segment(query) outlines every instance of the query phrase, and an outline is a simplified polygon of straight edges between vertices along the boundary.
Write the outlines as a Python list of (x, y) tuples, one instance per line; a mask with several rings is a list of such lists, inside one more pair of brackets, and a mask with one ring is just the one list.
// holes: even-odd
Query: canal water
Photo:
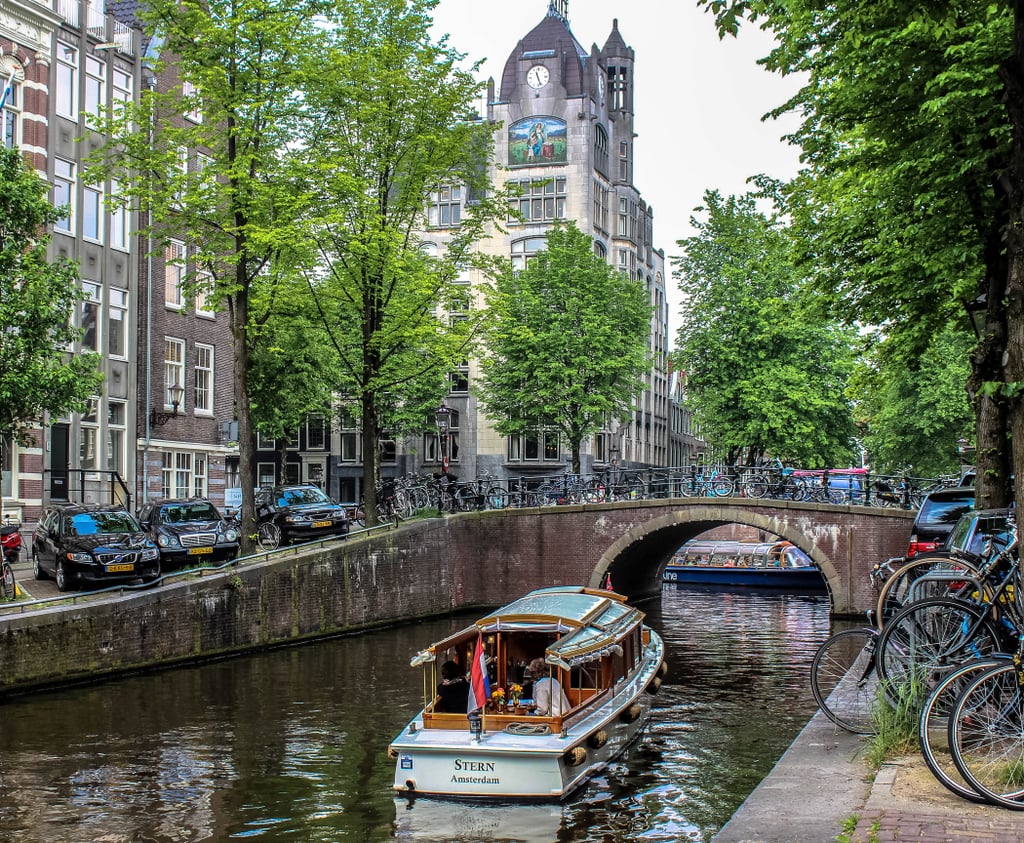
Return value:
[(246, 839), (270, 841), (523, 841), (527, 843), (599, 843), (709, 841), (774, 764), (814, 712), (807, 671), (815, 649), (830, 633), (828, 597), (693, 590), (675, 586), (642, 607), (666, 641), (670, 671), (656, 698), (650, 729), (626, 756), (562, 805), (467, 805), (423, 799), (409, 803), (392, 795), (393, 765), (386, 753), (389, 741), (421, 705), (420, 671), (407, 666), (412, 653), (474, 618), (448, 618), (238, 658), (16, 699), (0, 706), (0, 840), (27, 843), (168, 843)]

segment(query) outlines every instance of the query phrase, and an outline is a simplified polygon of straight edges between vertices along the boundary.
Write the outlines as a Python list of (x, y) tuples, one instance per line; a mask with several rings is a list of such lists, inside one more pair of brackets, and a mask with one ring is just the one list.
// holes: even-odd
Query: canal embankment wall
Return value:
[(105, 676), (204, 660), (499, 604), (528, 590), (549, 585), (587, 582), (594, 567), (593, 549), (583, 544), (552, 549), (542, 531), (498, 513), (480, 514), (412, 522), (382, 531), (251, 558), (223, 570), (174, 576), (154, 587), (82, 596), (20, 612), (10, 606), (0, 617), (0, 695), (94, 680)]

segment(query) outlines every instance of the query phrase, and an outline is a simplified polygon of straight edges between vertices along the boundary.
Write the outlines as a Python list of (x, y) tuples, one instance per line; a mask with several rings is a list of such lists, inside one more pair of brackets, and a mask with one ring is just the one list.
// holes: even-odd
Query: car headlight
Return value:
[(304, 523), (309, 521), (310, 519), (304, 516), (298, 515), (288, 515), (285, 520), (289, 523)]
[(93, 558), (89, 553), (81, 552), (67, 552), (66, 556), (69, 561), (80, 563), (89, 563), (93, 562)]
[(143, 550), (141, 554), (141, 561), (151, 561), (159, 558), (159, 551), (155, 548), (149, 548)]
[(164, 548), (175, 547), (179, 545), (179, 541), (175, 536), (160, 532), (157, 538), (157, 542), (159, 546)]
[(238, 533), (234, 528), (230, 528), (224, 532), (223, 537), (226, 542), (234, 542), (238, 540)]

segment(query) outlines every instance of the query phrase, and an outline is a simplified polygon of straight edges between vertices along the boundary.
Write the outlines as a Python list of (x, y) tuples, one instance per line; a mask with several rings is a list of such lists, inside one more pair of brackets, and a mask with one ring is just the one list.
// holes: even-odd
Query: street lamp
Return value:
[(442, 399), (441, 403), (435, 411), (435, 419), (438, 435), (439, 446), (441, 451), (442, 474), (448, 474), (449, 462), (448, 443), (449, 445), (449, 432), (451, 424), (451, 418), (454, 410), (446, 406)]
[(157, 427), (162, 426), (172, 418), (179, 417), (178, 409), (182, 402), (184, 395), (184, 389), (176, 380), (168, 389), (169, 396), (171, 400), (172, 410), (170, 413), (162, 412), (157, 413), (155, 409), (150, 411), (149, 421), (152, 426)]

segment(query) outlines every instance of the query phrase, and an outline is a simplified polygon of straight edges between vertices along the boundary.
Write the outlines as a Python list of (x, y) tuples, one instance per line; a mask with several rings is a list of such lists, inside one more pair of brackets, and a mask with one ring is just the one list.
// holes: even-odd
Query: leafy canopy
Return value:
[(767, 455), (813, 467), (848, 464), (852, 457), (853, 419), (845, 391), (853, 360), (852, 336), (811, 310), (812, 297), (793, 268), (787, 231), (775, 220), (758, 212), (753, 195), (723, 198), (715, 191), (705, 193), (704, 219), (691, 219), (697, 234), (680, 242), (685, 254), (673, 261), (684, 303), (674, 362), (686, 379), (687, 398), (709, 443), (725, 452), (730, 463), (742, 458), (753, 461)]
[(75, 307), (82, 298), (76, 264), (62, 257), (48, 262), (46, 228), (62, 216), (47, 200), (48, 185), (28, 168), (17, 149), (0, 148), (0, 439), (21, 438), (28, 427), (40, 422), (45, 412), (57, 416), (84, 409), (85, 401), (100, 390), (102, 379), (96, 354), (69, 355), (66, 348), (78, 339), (81, 332), (73, 327)]
[(573, 470), (579, 472), (579, 448), (584, 437), (605, 428), (612, 419), (628, 419), (651, 365), (647, 353), (650, 334), (651, 306), (643, 284), (618, 271), (595, 253), (592, 239), (571, 222), (554, 226), (548, 233), (546, 250), (540, 252), (519, 272), (507, 263), (486, 291), (488, 318), (478, 391), (484, 410), (500, 434), (513, 435), (542, 425), (557, 428), (568, 440), (573, 454)]

